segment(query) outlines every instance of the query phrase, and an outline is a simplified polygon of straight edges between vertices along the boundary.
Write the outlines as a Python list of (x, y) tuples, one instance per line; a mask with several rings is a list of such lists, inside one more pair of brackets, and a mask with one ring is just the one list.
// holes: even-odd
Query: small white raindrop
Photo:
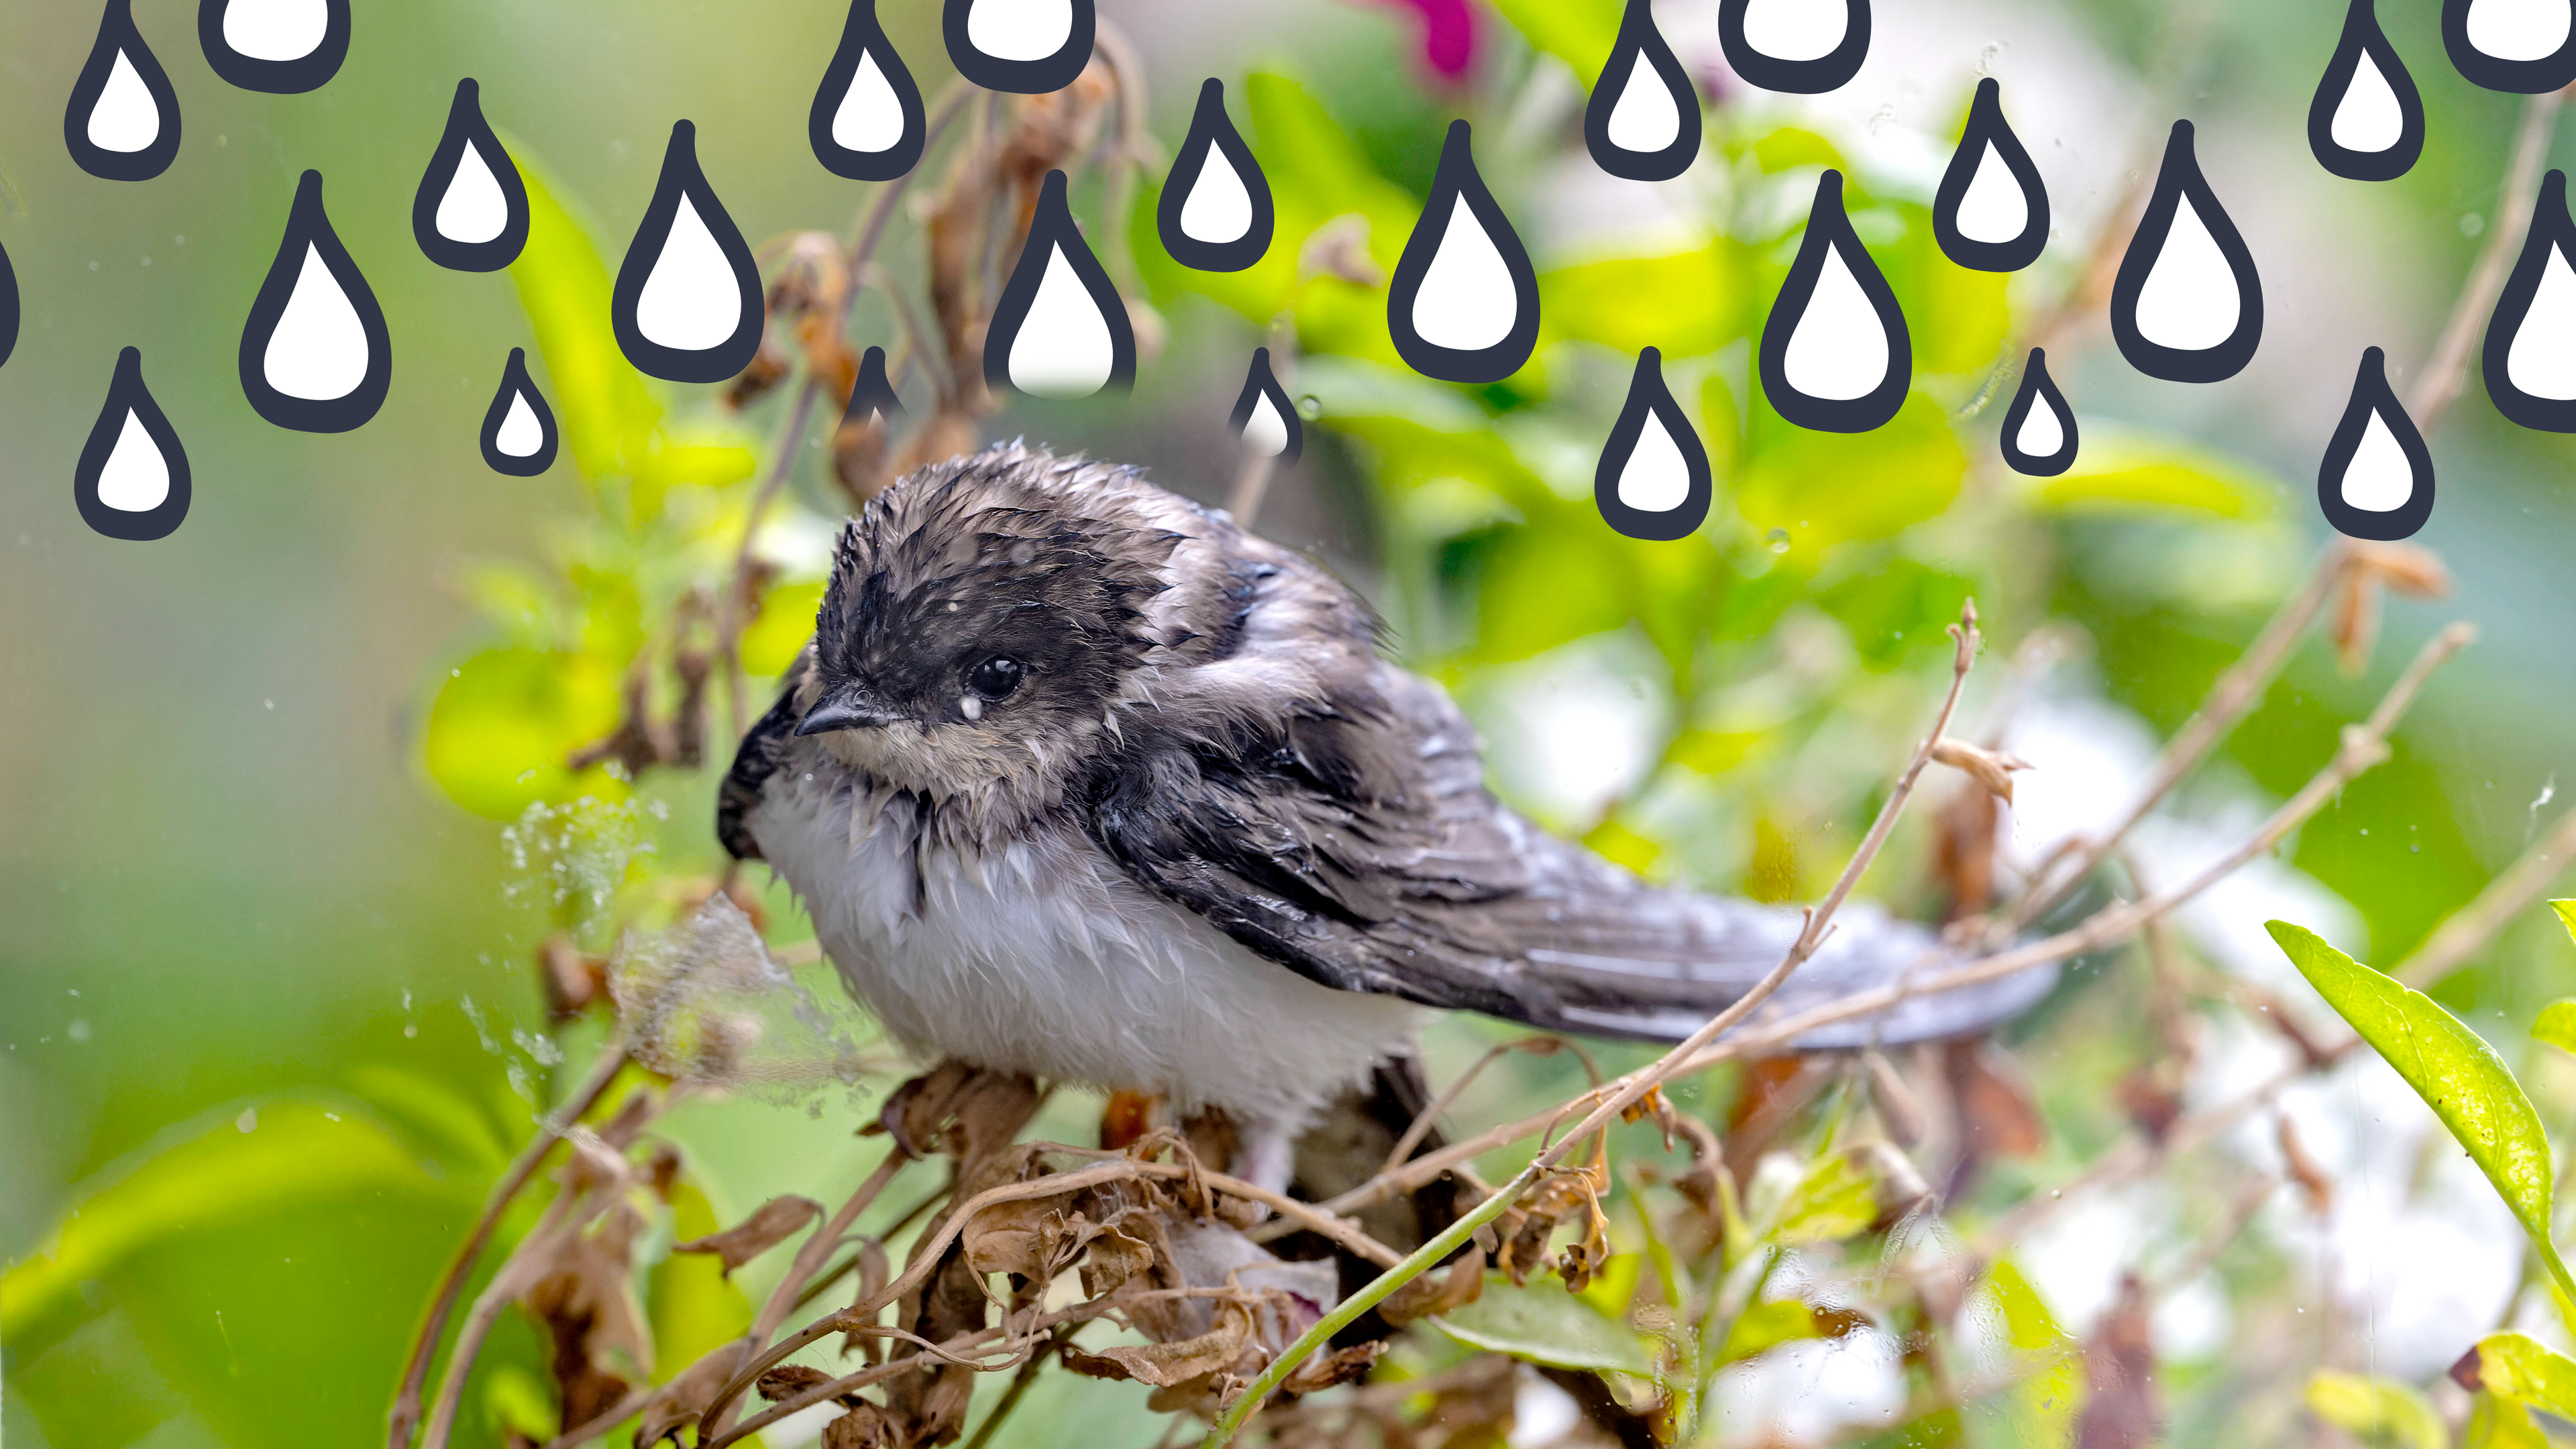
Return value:
[(1211, 244), (1235, 242), (1246, 235), (1254, 224), (1253, 202), (1245, 184), (1220, 147), (1210, 145), (1204, 163), (1184, 201), (1179, 220), (1182, 232), (1194, 240)]
[(508, 226), (508, 202), (495, 176), (476, 145), (465, 145), (436, 212), (435, 227), (442, 236), (463, 244), (481, 244), (497, 239)]
[(495, 448), (510, 457), (532, 457), (544, 446), (544, 430), (523, 392), (514, 392), (511, 405), (495, 437)]
[(2472, 0), (2465, 22), (2466, 36), (2474, 49), (2501, 60), (2524, 62), (2542, 60), (2554, 54), (2567, 41), (2572, 17), (2570, 0)]
[(2043, 393), (2035, 397), (2015, 436), (2014, 445), (2022, 454), (2039, 459), (2051, 458), (2063, 447), (2065, 439), (2064, 425), (2052, 401)]
[(1108, 323), (1060, 247), (1053, 248), (1027, 313), (1012, 343), (1008, 364), (1009, 379), (1019, 390), (1043, 397), (1068, 399), (1086, 397), (1108, 383), (1115, 364), (1114, 346)]
[(1074, 19), (1070, 0), (975, 0), (968, 11), (967, 38), (977, 50), (1002, 60), (1027, 62), (1045, 59), (1063, 48), (1071, 36)]
[(730, 262), (687, 195), (681, 197), (662, 249), (641, 290), (636, 306), (636, 326), (651, 343), (678, 351), (703, 352), (729, 341), (742, 321), (741, 296)]
[(1642, 52), (1633, 55), (1630, 71), (1606, 124), (1609, 141), (1623, 150), (1640, 153), (1658, 153), (1674, 145), (1681, 133), (1682, 117), (1674, 96)]
[(1827, 56), (1842, 42), (1849, 22), (1847, 0), (1751, 0), (1744, 17), (1744, 41), (1761, 54), (1788, 61), (1809, 61)]
[(1637, 440), (1622, 468), (1617, 487), (1617, 501), (1630, 508), (1647, 512), (1667, 512), (1688, 500), (1691, 473), (1680, 447), (1657, 412), (1648, 410)]
[(2554, 246), (2550, 250), (2533, 298), (2508, 347), (2506, 374), (2513, 387), (2532, 396), (2552, 400), (2576, 400), (2576, 270), (2572, 270), (2564, 253)]
[(2222, 252), (2188, 196), (2179, 198), (2174, 220), (2141, 288), (2136, 309), (2138, 331), (2154, 344), (2181, 351), (2203, 351), (2226, 341), (2236, 329), (2243, 305), (2237, 282)]
[(901, 141), (904, 125), (902, 102), (871, 51), (863, 53), (848, 88), (835, 113), (831, 132), (833, 141), (847, 150), (872, 153), (888, 150)]
[(153, 95), (125, 52), (120, 49), (86, 123), (89, 143), (107, 151), (130, 154), (148, 149), (157, 139), (162, 121)]
[(1788, 383), (1799, 392), (1822, 400), (1845, 401), (1867, 396), (1884, 381), (1889, 363), (1888, 338), (1877, 314), (1837, 248), (1829, 247), (1813, 290), (1785, 349), (1781, 367)]
[(145, 512), (160, 506), (168, 496), (171, 476), (168, 461), (134, 412), (129, 410), (98, 480), (98, 497), (105, 506), (125, 512)]
[(2335, 145), (2354, 152), (2377, 153), (2396, 145), (2403, 133), (2404, 117), (2399, 99), (2368, 51), (2363, 52), (2332, 118), (2328, 134)]
[(1242, 440), (1247, 450), (1260, 457), (1276, 457), (1285, 452), (1288, 442), (1287, 424), (1266, 392), (1260, 396), (1245, 423)]
[(2404, 506), (2414, 494), (2414, 472), (2411, 462), (2381, 415), (2375, 409), (2340, 482), (2341, 498), (2352, 507), (2375, 512), (2388, 512)]
[(1973, 241), (1997, 245), (2018, 239), (2029, 223), (2029, 203), (2020, 183), (1993, 144), (1985, 144), (1971, 182), (1961, 198), (1956, 217), (1959, 232)]
[(310, 242), (293, 289), (269, 339), (263, 359), (263, 372), (271, 388), (289, 397), (313, 401), (337, 399), (353, 393), (363, 382), (370, 361), (365, 330), (354, 305)]
[(222, 30), (225, 43), (238, 54), (257, 60), (279, 62), (298, 60), (314, 52), (327, 37), (329, 16), (326, 0), (231, 0), (224, 13)]
[(1460, 196), (1457, 200), (1432, 260), (1425, 271), (1413, 303), (1413, 328), (1423, 339), (1435, 345), (1461, 351), (1478, 351), (1495, 346), (1509, 336), (1517, 317), (1516, 295), (1510, 271), (1499, 249)]

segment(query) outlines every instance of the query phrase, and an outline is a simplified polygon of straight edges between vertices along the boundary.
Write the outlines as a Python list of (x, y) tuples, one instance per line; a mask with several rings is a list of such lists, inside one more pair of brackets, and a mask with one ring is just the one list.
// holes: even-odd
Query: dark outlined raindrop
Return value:
[(1703, 523), (1713, 497), (1712, 471), (1704, 444), (1662, 380), (1659, 349), (1648, 347), (1641, 352), (1621, 412), (1606, 441), (1595, 472), (1595, 501), (1602, 518), (1617, 532), (1639, 540), (1662, 542), (1686, 538)]
[(888, 181), (904, 175), (917, 163), (925, 143), (925, 110), (916, 83), (875, 16), (875, 0), (852, 0), (839, 45), (825, 69), (809, 115), (809, 142), (824, 168), (851, 181)]
[(1066, 175), (1053, 169), (1044, 178), (1026, 242), (997, 303), (984, 347), (984, 372), (988, 385), (1059, 400), (1086, 397), (1106, 386), (1131, 387), (1137, 358), (1127, 308), (1075, 224), (1068, 205)]
[(554, 463), (560, 442), (553, 412), (526, 370), (524, 349), (513, 347), (506, 361), (502, 380), (482, 424), (479, 443), (486, 462), (494, 471), (510, 476), (529, 477), (542, 474)]
[(146, 181), (166, 171), (179, 150), (182, 129), (177, 97), (164, 71), (133, 23), (129, 0), (106, 0), (95, 44), (73, 86), (65, 113), (64, 136), (70, 155), (83, 170), (103, 180)]
[(944, 0), (943, 35), (953, 64), (967, 80), (988, 90), (1030, 94), (1054, 92), (1072, 84), (1089, 62), (1095, 38), (1096, 16), (1093, 0)]
[(2446, 50), (2459, 74), (2483, 88), (2513, 93), (2536, 94), (2562, 89), (2576, 79), (2576, 0), (2443, 0), (2442, 29)]
[(629, 361), (649, 375), (684, 383), (715, 383), (742, 373), (757, 353), (764, 326), (762, 287), (755, 259), (701, 170), (694, 151), (694, 124), (682, 119), (673, 127), (657, 186), (621, 264), (611, 300), (612, 330)]
[(1540, 307), (1535, 274), (1525, 248), (1474, 166), (1469, 123), (1458, 119), (1449, 126), (1430, 192), (1393, 273), (1387, 298), (1391, 340), (1402, 359), (1418, 373), (1440, 380), (1477, 385), (1499, 382), (1526, 363), (1539, 333)]
[(1227, 427), (1243, 448), (1253, 456), (1275, 458), (1286, 464), (1294, 464), (1302, 454), (1302, 425), (1296, 406), (1280, 386), (1271, 367), (1268, 348), (1255, 349), (1243, 388), (1230, 413)]
[(445, 128), (415, 195), (411, 221), (417, 243), (427, 257), (442, 267), (469, 272), (497, 271), (515, 260), (525, 244), (530, 224), (529, 205), (522, 177), (481, 113), (477, 81), (470, 78), (459, 81)]
[(1696, 158), (1703, 134), (1697, 89), (1653, 22), (1651, 0), (1627, 0), (1617, 37), (1593, 87), (1585, 112), (1584, 133), (1589, 154), (1606, 173), (1631, 180), (1661, 182), (1682, 174)]
[(2405, 174), (2420, 156), (2425, 136), (2425, 118), (2418, 90), (2397, 52), (2382, 33), (2374, 14), (2374, 0), (2351, 0), (2341, 35), (2314, 95), (2307, 120), (2309, 144), (2317, 160), (2329, 172), (2351, 180), (2386, 181)]
[(182, 524), (192, 502), (191, 473), (184, 446), (143, 380), (140, 350), (129, 346), (119, 353), (105, 401), (74, 468), (74, 498), (81, 517), (93, 530), (111, 539), (148, 542), (168, 536)]
[(2569, 216), (2565, 172), (2554, 170), (2544, 176), (2524, 245), (2499, 295), (2484, 340), (2481, 371), (2489, 395), (2500, 414), (2523, 427), (2552, 432), (2576, 432), (2576, 221)]
[(21, 325), (21, 300), (14, 270), (4, 247), (0, 247), (0, 366), (4, 366), (14, 351)]
[(2397, 541), (2415, 534), (2427, 521), (2435, 503), (2435, 475), (2429, 451), (2421, 435), (2385, 379), (2383, 350), (2373, 346), (2363, 353), (2349, 402), (2326, 448), (2318, 474), (2318, 502), (2327, 519), (2337, 530), (2356, 539)]
[(307, 432), (336, 433), (360, 427), (375, 415), (390, 388), (391, 358), (386, 320), (368, 284), (332, 228), (324, 207), (321, 173), (307, 169), (300, 179), (279, 249), (252, 306), (239, 349), (239, 377), (252, 408), (273, 425)]
[(2047, 370), (2043, 348), (2031, 349), (2019, 387), (2003, 418), (1999, 436), (1999, 448), (2007, 465), (2020, 474), (2037, 477), (2052, 477), (2065, 473), (2075, 461), (2079, 451), (2079, 433), (2074, 413)]
[(1958, 146), (1937, 189), (1933, 213), (1934, 234), (1945, 255), (1962, 267), (1993, 272), (2015, 272), (2036, 260), (2045, 248), (2052, 218), (2043, 178), (2001, 112), (1998, 82), (1990, 77), (1979, 81)]
[(1269, 248), (1275, 223), (1273, 203), (1266, 177), (1225, 111), (1222, 81), (1211, 77), (1203, 82), (1187, 135), (1178, 148), (1157, 204), (1158, 234), (1166, 252), (1187, 267), (1210, 272), (1237, 272), (1257, 263)]
[(845, 408), (840, 426), (863, 425), (876, 417), (889, 421), (903, 413), (904, 409), (887, 373), (884, 348), (870, 345), (863, 354), (850, 399)]
[(349, 0), (200, 0), (198, 23), (200, 43), (211, 68), (225, 81), (242, 89), (281, 94), (307, 93), (328, 82), (341, 66), (349, 48), (351, 29)]
[(1910, 333), (1891, 288), (1862, 245), (1843, 210), (1841, 173), (1828, 169), (1821, 175), (1801, 245), (1765, 322), (1759, 350), (1759, 373), (1766, 397), (1779, 415), (1799, 427), (1832, 432), (1864, 432), (1886, 424), (1902, 405), (1911, 381)]
[(1834, 91), (1852, 78), (1867, 57), (1872, 25), (1869, 0), (1720, 0), (1719, 39), (1727, 63), (1749, 84), (1775, 92), (1812, 94)]
[(2154, 189), (2124, 255), (2114, 283), (2110, 312), (2112, 332), (2122, 354), (2140, 373), (2170, 381), (2205, 383), (2231, 378), (2247, 364), (2259, 344), (2263, 322), (2262, 288), (2249, 251), (2196, 164), (2192, 123), (2175, 122)]

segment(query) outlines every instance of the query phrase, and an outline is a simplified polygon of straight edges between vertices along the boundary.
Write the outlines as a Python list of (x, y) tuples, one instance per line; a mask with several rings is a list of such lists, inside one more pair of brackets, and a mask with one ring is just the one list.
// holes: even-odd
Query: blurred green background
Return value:
[[(2001, 647), (2053, 621), (2078, 630), (2077, 688), (2170, 732), (2325, 540), (2312, 478), (2363, 345), (2386, 347), (2402, 394), (2485, 237), (2519, 100), (2470, 88), (2443, 60), (2433, 0), (2380, 6), (2432, 118), (2424, 160), (2394, 184), (2339, 183), (2308, 157), (2303, 122), (2342, 4), (1883, 4), (1872, 66), (1843, 94), (1804, 104), (1748, 92), (1715, 62), (1713, 3), (1658, 6), (1667, 34), (1714, 91), (1707, 154), (1663, 194), (1588, 171), (1578, 116), (1616, 8), (1539, 0), (1468, 7), (1471, 64), (1453, 78), (1424, 59), (1426, 5), (1102, 3), (1147, 55), (1157, 137), (1177, 142), (1199, 77), (1216, 74), (1281, 197), (1281, 236), (1264, 268), (1230, 279), (1181, 273), (1138, 227), (1135, 274), (1170, 333), (1129, 398), (1025, 407), (987, 427), (1144, 464), (1168, 487), (1222, 502), (1232, 469), (1222, 420), (1309, 230), (1356, 211), (1381, 263), (1402, 246), (1447, 118), (1476, 120), (1479, 161), (1543, 272), (1549, 333), (1523, 375), (1481, 392), (1430, 384), (1392, 367), (1379, 294), (1327, 278), (1297, 293), (1301, 394), (1321, 407), (1304, 464), (1274, 484), (1262, 530), (1319, 551), (1390, 615), (1395, 649), (1457, 690), (1494, 743), (1498, 784), (1532, 812), (1646, 871), (1777, 899), (1808, 898), (1839, 864), (1947, 653), (1938, 628), (1973, 591)], [(530, 956), (560, 917), (489, 818), (451, 801), (422, 763), (432, 703), (481, 654), (548, 628), (507, 614), (553, 551), (596, 558), (598, 493), (567, 457), (535, 481), (484, 469), (474, 438), (509, 348), (537, 342), (511, 278), (440, 272), (411, 244), (410, 202), (460, 75), (480, 80), (487, 116), (583, 222), (612, 270), (649, 195), (671, 121), (696, 120), (702, 165), (748, 238), (843, 226), (872, 190), (825, 174), (806, 149), (806, 109), (843, 17), (821, 0), (355, 3), (356, 42), (337, 80), (305, 97), (234, 91), (203, 65), (188, 0), (135, 0), (186, 117), (178, 163), (149, 184), (94, 181), (63, 152), (61, 108), (95, 33), (91, 5), (16, 6), (0, 19), (0, 230), (25, 298), (23, 338), (0, 378), (0, 619), (0, 1260), (26, 1260), (74, 1202), (153, 1163), (155, 1206), (0, 1344), (6, 1431), (24, 1448), (350, 1445), (373, 1436), (429, 1284), (553, 1071)], [(2354, 906), (2367, 959), (2393, 961), (2527, 843), (2560, 771), (2576, 786), (2568, 443), (2503, 424), (2475, 385), (2432, 436), (2442, 501), (2421, 537), (2459, 577), (2448, 606), (2394, 602), (2376, 665), (2352, 679), (2311, 646), (2223, 753), (2213, 800), (2287, 795), (2443, 617), (2484, 631), (2406, 724), (2396, 754), (2299, 835), (2290, 862)], [(2077, 476), (2039, 489), (2000, 470), (1979, 391), (2020, 332), (2063, 293), (2115, 201), (2179, 114), (2264, 273), (2270, 323), (2255, 365), (2218, 388), (2150, 382), (2121, 364), (2093, 318), (2051, 345), (2053, 370), (2086, 423)], [(1908, 308), (1920, 394), (1878, 435), (1798, 434), (1749, 397), (1745, 362), (1824, 162), (1854, 173), (1857, 223)], [(241, 398), (233, 352), (305, 168), (390, 320), (394, 391), (367, 428), (322, 438), (268, 428)], [(2039, 268), (2007, 284), (1952, 268), (1931, 245), (1927, 204), (1981, 65), (2052, 185), (2061, 231)], [(1658, 345), (1717, 462), (1719, 504), (1697, 539), (1628, 545), (1591, 515), (1591, 464), (1639, 346)], [(148, 546), (99, 539), (69, 506), (71, 468), (126, 344), (191, 452), (196, 503), (179, 534)], [(703, 1105), (672, 1125), (717, 1218), (729, 1218), (816, 1167), (862, 1159), (837, 1089), (811, 1115), (762, 1100)], [(2440, 993), (2483, 1025), (2567, 989), (2566, 941), (2526, 924)], [(629, 821), (668, 892), (716, 868), (706, 775), (655, 778)], [(728, 419), (709, 390), (668, 390), (672, 429), (722, 448), (765, 448), (778, 400)], [(927, 95), (949, 77), (928, 0), (886, 0), (885, 22)], [(678, 559), (739, 520), (743, 488), (680, 486)], [(2108, 1113), (2054, 1063), (2084, 1017), (2037, 1057), (2053, 1111)], [(1934, 902), (1917, 838), (1872, 883), (1900, 903)], [(811, 463), (791, 481), (809, 526), (837, 506)], [(490, 1442), (519, 1388), (481, 1395), (468, 1442)], [(1458, 1022), (1433, 1047), (1451, 1065), (1491, 1032)], [(534, 1339), (515, 1329), (502, 1352), (533, 1395)], [(1460, 1111), (1560, 1085), (1551, 1066)], [(598, 633), (598, 594), (573, 591), (571, 631)], [(882, 304), (861, 303), (857, 340), (890, 343)], [(188, 1164), (226, 1132), (268, 1145)], [(914, 278), (915, 244), (899, 225), (886, 260)], [(805, 934), (778, 891), (779, 940)]]

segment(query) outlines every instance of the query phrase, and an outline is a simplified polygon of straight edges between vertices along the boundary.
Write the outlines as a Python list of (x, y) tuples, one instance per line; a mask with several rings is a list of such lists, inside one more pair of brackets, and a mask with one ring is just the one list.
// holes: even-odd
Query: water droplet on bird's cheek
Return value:
[(926, 140), (923, 103), (913, 78), (873, 13), (875, 0), (852, 0), (840, 43), (826, 68), (811, 109), (808, 137), (818, 159), (829, 170), (848, 179), (883, 181), (902, 176), (916, 164)]
[(1125, 304), (1083, 239), (1070, 213), (1065, 173), (1051, 170), (1043, 181), (1027, 239), (997, 305), (984, 343), (987, 384), (1056, 399), (1078, 399), (1111, 385), (1132, 385), (1136, 347)]
[(192, 498), (190, 469), (184, 448), (142, 379), (140, 351), (129, 347), (121, 351), (103, 406), (74, 469), (75, 504), (85, 523), (103, 536), (130, 541), (148, 541), (168, 536), (183, 522)]
[(1188, 133), (1177, 150), (1157, 210), (1158, 231), (1166, 251), (1176, 260), (1199, 271), (1240, 271), (1258, 262), (1268, 249), (1276, 220), (1266, 178), (1224, 109), (1222, 83), (1212, 77), (1203, 83)]
[(764, 322), (759, 274), (749, 249), (699, 167), (694, 148), (695, 127), (686, 120), (675, 123), (653, 197), (621, 264), (611, 304), (612, 329), (629, 360), (646, 373), (680, 383), (721, 382), (743, 371), (757, 351)]
[(134, 25), (128, 0), (107, 0), (91, 52), (73, 86), (65, 111), (64, 138), (69, 153), (83, 170), (102, 179), (130, 181), (150, 180), (167, 169), (180, 147), (181, 124), (176, 95), (158, 61)]
[(2182, 382), (2216, 382), (2240, 372), (2259, 344), (2264, 314), (2260, 281), (2244, 243), (2203, 177), (2194, 155), (2191, 123), (2176, 122), (2155, 187), (2115, 278), (2110, 313), (2115, 340), (2131, 365), (2150, 376)]
[(1713, 496), (1713, 477), (1704, 446), (1662, 379), (1659, 349), (1642, 350), (1620, 416), (1613, 425), (1596, 468), (1595, 503), (1606, 523), (1623, 535), (1649, 541), (1671, 541), (1686, 537), (1704, 521)]
[(2350, 537), (2391, 542), (2411, 536), (2427, 522), (2435, 500), (2435, 479), (2430, 454), (2420, 434), (2385, 379), (2383, 351), (2375, 347), (2365, 350), (2347, 407), (2324, 451), (2319, 470), (2318, 497), (2321, 510), (2333, 526)]
[(276, 426), (316, 432), (340, 432), (364, 425), (380, 407), (390, 383), (390, 345), (384, 317), (368, 284), (334, 232), (324, 207), (321, 174), (309, 170), (301, 177), (278, 253), (254, 301), (244, 330), (239, 362), (242, 385), (255, 410)]
[(478, 84), (470, 78), (458, 82), (445, 128), (414, 197), (413, 216), (414, 239), (431, 261), (455, 270), (486, 272), (508, 266), (524, 247), (530, 223), (526, 190), (515, 166), (481, 113)]
[(1498, 381), (1521, 368), (1535, 345), (1540, 308), (1534, 271), (1517, 236), (1475, 170), (1468, 123), (1457, 120), (1449, 129), (1432, 188), (1391, 279), (1388, 298), (1389, 331), (1400, 355), (1418, 372), (1441, 380), (1481, 385)]

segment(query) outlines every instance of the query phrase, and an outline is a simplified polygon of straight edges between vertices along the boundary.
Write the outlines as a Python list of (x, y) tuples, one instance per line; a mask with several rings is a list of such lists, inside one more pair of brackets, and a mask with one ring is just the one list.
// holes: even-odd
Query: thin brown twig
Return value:
[(591, 1112), (628, 1060), (623, 1045), (610, 1044), (555, 1116), (541, 1123), (538, 1131), (496, 1184), (476, 1222), (443, 1273), (408, 1356), (400, 1389), (389, 1418), (388, 1449), (408, 1449), (423, 1414), (422, 1394), (439, 1341), (473, 1267), (489, 1243), (503, 1213), (534, 1176), (569, 1127)]
[(2417, 950), (2389, 973), (2398, 980), (2417, 989), (2425, 989), (2458, 967), (2496, 935), (2510, 919), (2531, 904), (2561, 874), (2576, 849), (2576, 810), (2569, 810), (2546, 835), (2488, 884), (2470, 903), (2442, 922)]

